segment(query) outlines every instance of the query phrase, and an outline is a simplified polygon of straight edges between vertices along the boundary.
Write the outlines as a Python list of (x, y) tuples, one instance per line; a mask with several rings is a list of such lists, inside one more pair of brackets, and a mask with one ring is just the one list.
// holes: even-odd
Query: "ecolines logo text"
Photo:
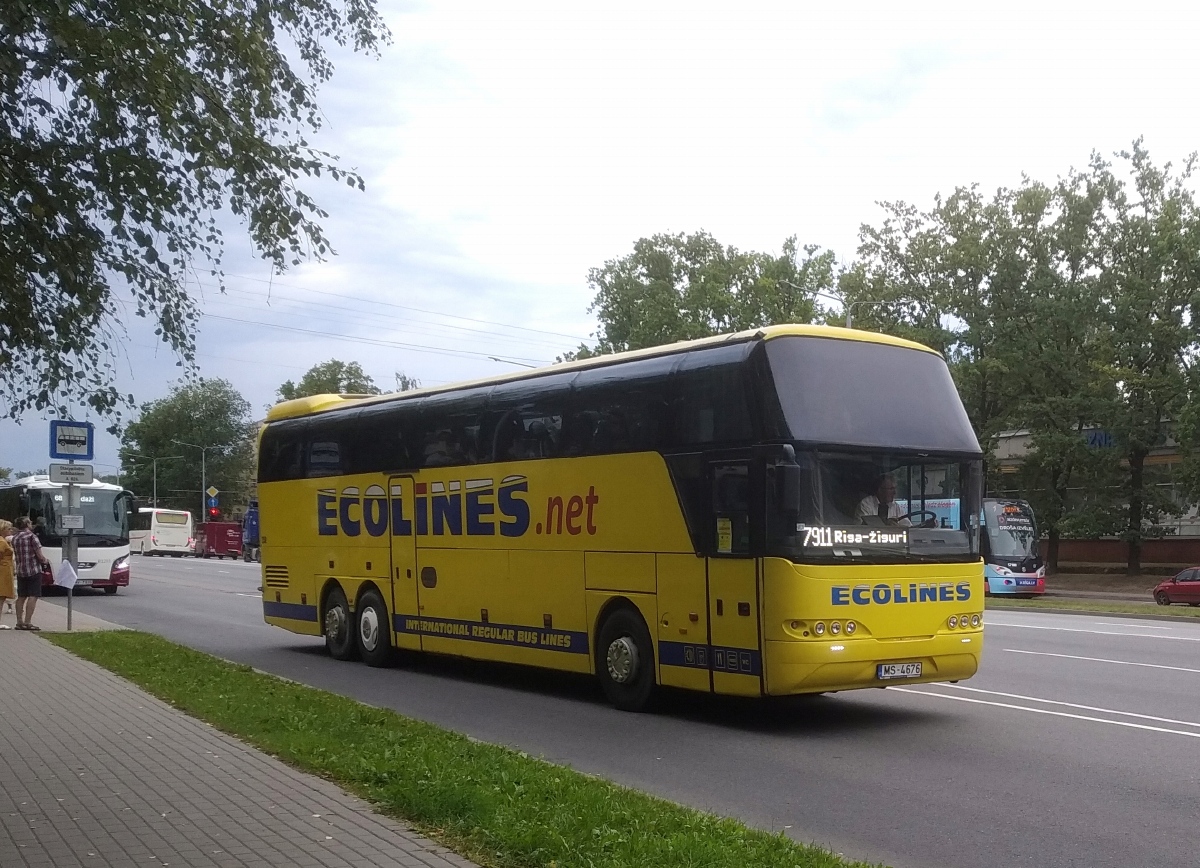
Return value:
[[(340, 495), (332, 488), (318, 491), (316, 506), (319, 535), (370, 536), (453, 535), (521, 537), (528, 531), (531, 521), (527, 476), (507, 476), (496, 486), (493, 479), (475, 479), (413, 484), (411, 503), (406, 501), (403, 485), (392, 485), (390, 499), (383, 486), (371, 485), (362, 492), (356, 487), (344, 488)], [(600, 500), (592, 486), (585, 495), (547, 497), (545, 521), (535, 523), (535, 533), (548, 535), (597, 533), (594, 508)]]
[(969, 583), (961, 583), (919, 584), (915, 583), (890, 585), (886, 584), (847, 586), (834, 586), (831, 590), (832, 605), (878, 605), (933, 602), (963, 602), (971, 599), (971, 591)]

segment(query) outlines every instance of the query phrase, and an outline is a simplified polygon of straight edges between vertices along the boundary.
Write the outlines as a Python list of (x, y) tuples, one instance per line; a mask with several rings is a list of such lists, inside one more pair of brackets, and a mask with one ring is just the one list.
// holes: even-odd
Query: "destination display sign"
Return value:
[(908, 530), (904, 528), (872, 528), (852, 529), (827, 526), (809, 526), (801, 525), (796, 528), (802, 535), (802, 546), (808, 547), (829, 548), (837, 546), (882, 546), (891, 547), (908, 545)]

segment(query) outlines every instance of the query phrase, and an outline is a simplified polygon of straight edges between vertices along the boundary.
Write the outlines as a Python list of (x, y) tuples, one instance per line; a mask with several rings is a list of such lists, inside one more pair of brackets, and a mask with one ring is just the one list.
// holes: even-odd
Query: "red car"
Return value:
[(1153, 590), (1154, 599), (1160, 605), (1166, 606), (1175, 603), (1184, 603), (1194, 606), (1200, 606), (1200, 567), (1192, 567), (1182, 571), (1175, 576), (1160, 583)]

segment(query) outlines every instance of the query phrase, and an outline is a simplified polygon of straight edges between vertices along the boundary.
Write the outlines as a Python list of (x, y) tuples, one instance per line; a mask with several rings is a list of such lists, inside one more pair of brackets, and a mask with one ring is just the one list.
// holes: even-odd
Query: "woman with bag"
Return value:
[[(12, 523), (6, 520), (0, 520), (0, 619), (2, 619), (5, 604), (15, 596), (14, 583), (15, 576), (14, 563), (14, 550), (8, 542), (14, 530)], [(0, 623), (0, 629), (11, 629), (8, 625)]]

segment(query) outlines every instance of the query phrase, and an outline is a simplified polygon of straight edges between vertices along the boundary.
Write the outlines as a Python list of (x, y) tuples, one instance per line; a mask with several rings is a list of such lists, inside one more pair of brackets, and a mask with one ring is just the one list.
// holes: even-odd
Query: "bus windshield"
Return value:
[(777, 491), (769, 506), (769, 549), (798, 562), (875, 563), (967, 562), (979, 559), (978, 498), (981, 464), (978, 459), (884, 452), (797, 451), (795, 461), (799, 483), (793, 495)]
[[(76, 535), (81, 546), (113, 547), (127, 545), (129, 538), (126, 494), (117, 490), (83, 488), (80, 493), (80, 510), (84, 518), (84, 530)], [(57, 547), (62, 545), (60, 515), (65, 512), (65, 489), (30, 489), (28, 493), (30, 505), (29, 514), (42, 545)]]
[(983, 502), (984, 523), (987, 533), (991, 556), (1008, 560), (1038, 557), (1038, 540), (1035, 521), (1031, 508), (1022, 501), (989, 500)]

